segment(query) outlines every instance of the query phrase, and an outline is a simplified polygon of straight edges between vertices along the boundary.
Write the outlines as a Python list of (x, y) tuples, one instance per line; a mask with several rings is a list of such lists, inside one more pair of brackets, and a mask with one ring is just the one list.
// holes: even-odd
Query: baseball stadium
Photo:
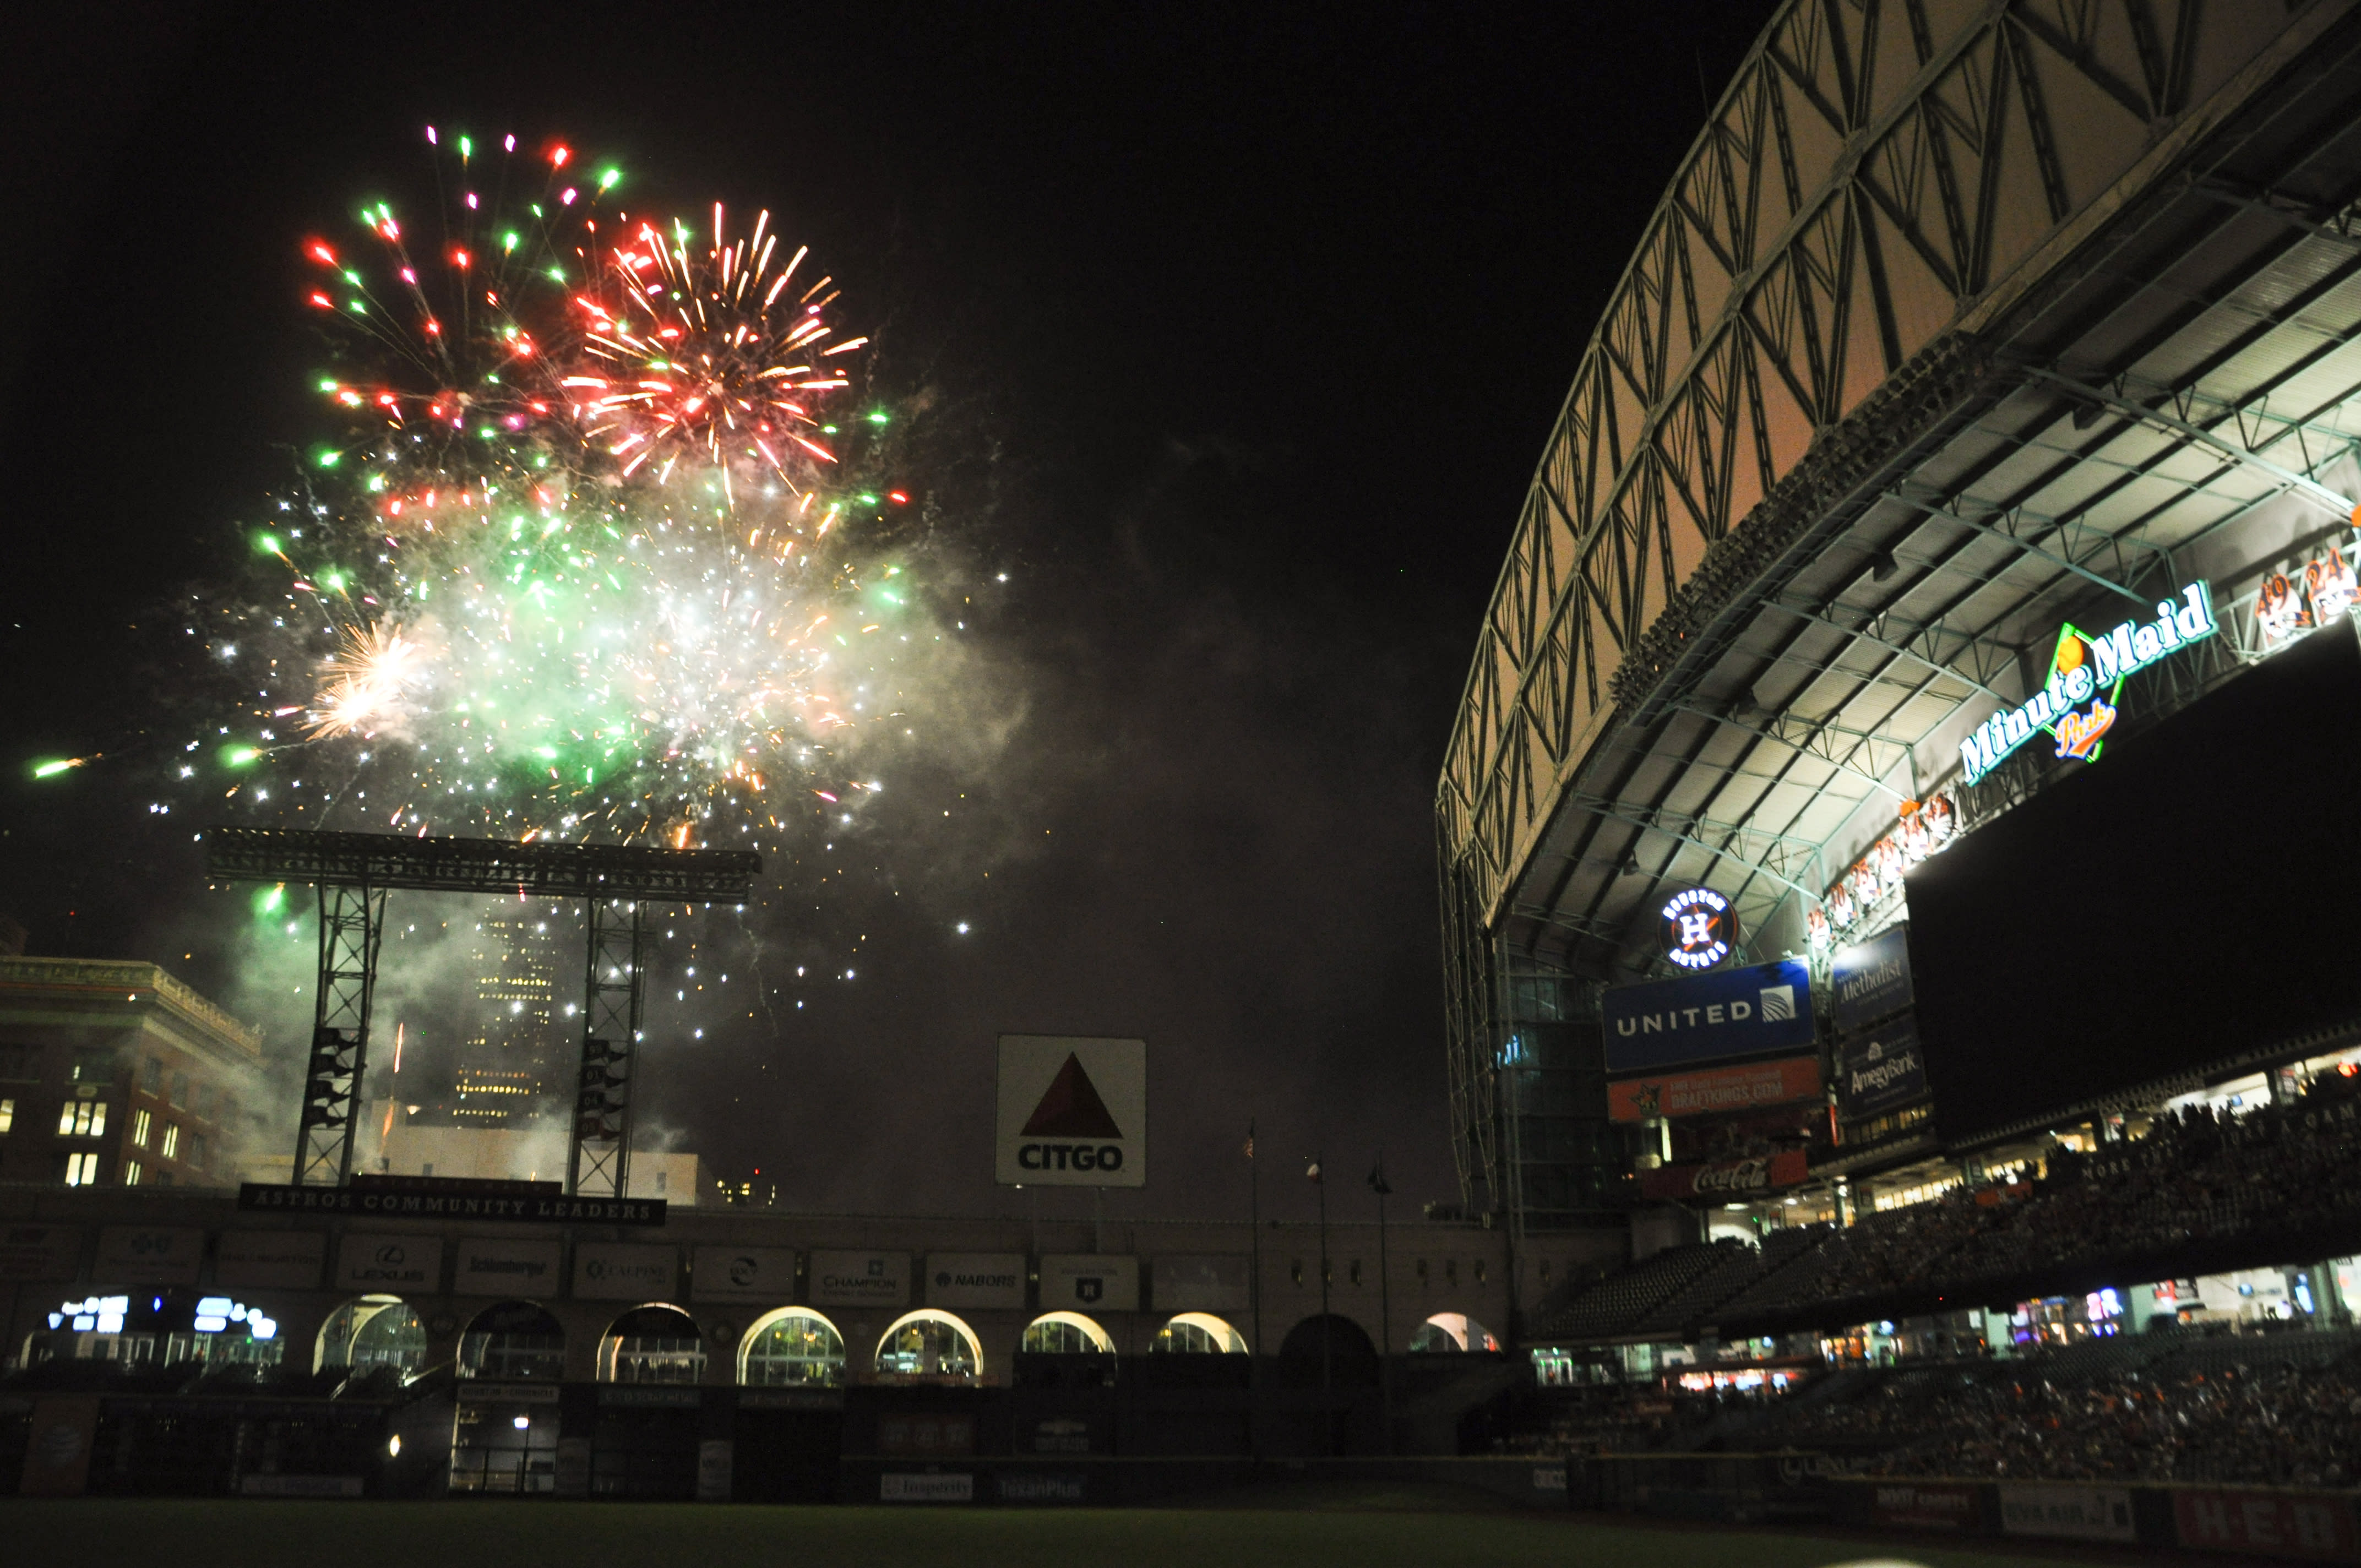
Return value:
[[(2215, 1508), (2223, 1486), (2351, 1488), (2342, 1414), (2361, 1392), (2355, 1138), (2361, 1005), (2319, 885), (2361, 769), (2361, 647), (2356, 638), (2361, 302), (2361, 30), (2337, 7), (1993, 7), (1796, 6), (1774, 21), (1666, 193), (1592, 340), (1534, 475), (1478, 641), (1437, 795), (1455, 1130), (1464, 1196), (1530, 1253), (1554, 1235), (1628, 1229), (1630, 1260), (1560, 1280), (1515, 1326), (1545, 1386), (1522, 1439), (1539, 1452), (1683, 1455), (1811, 1452), (1860, 1516), (1901, 1525), (2266, 1551), (2278, 1526)], [(1673, 1506), (1777, 1510), (1776, 1466), (1706, 1501), (1704, 1460), (1623, 1465)], [(2303, 1528), (2353, 1552), (2341, 1499)]]
[[(355, 1562), (495, 1552), (516, 1563), (788, 1551), (981, 1563), (1116, 1552), (1143, 1563), (1270, 1557), (1370, 1563), (1533, 1552), (1618, 1563), (2130, 1560), (2191, 1552), (2361, 1563), (2361, 1006), (2348, 928), (2361, 737), (2361, 0), (1790, 0), (1755, 41), (1664, 192), (1582, 354), (1524, 498), (1479, 630), (1434, 796), (1453, 1201), (1388, 1217), (1380, 1162), (1375, 1218), (1180, 1220), (791, 1213), (634, 1141), (648, 907), (742, 904), (754, 854), (229, 828), (203, 836), (213, 880), (318, 890), (317, 1001), (291, 1158), (238, 1183), (210, 1116), (263, 1082), (261, 1036), (153, 964), (0, 956), (0, 1132), (56, 1159), (57, 1180), (0, 1185), (0, 1487), (35, 1554), (312, 1561), (327, 1529)], [(497, 1126), (444, 1128), (403, 1158), (368, 1042), (387, 888), (587, 910), (586, 990), (533, 1071), (567, 1088), (563, 1181), (462, 1162)], [(1146, 1179), (1141, 1041), (1002, 1036), (1003, 1181), (1103, 1186)], [(555, 962), (514, 944), (492, 964), (503, 1005), (548, 1019)]]

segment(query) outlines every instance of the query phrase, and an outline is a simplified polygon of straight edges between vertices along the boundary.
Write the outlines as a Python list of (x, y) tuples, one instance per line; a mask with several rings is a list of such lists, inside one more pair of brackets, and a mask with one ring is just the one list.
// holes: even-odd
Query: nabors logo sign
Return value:
[(1136, 1186), (1145, 1185), (1145, 1044), (1140, 1041), (1033, 1036), (1002, 1037), (995, 1177), (1007, 1184)]

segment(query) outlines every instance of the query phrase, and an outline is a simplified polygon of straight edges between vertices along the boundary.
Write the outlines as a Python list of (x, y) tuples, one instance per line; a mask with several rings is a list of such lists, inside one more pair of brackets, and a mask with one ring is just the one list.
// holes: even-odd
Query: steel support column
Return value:
[(568, 1171), (568, 1192), (588, 1196), (621, 1198), (626, 1195), (632, 1083), (638, 1066), (647, 938), (643, 901), (595, 898), (588, 901), (588, 958), (586, 978), (583, 1045)]
[(293, 1179), (297, 1185), (341, 1186), (350, 1179), (386, 892), (368, 885), (323, 885), (317, 889), (319, 912), (318, 960), (314, 1027), (294, 1159)]

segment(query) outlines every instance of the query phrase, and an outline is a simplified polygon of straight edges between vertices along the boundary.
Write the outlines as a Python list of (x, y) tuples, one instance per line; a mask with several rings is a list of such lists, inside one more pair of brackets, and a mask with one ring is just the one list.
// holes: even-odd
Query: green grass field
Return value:
[(1932, 1543), (1817, 1538), (1794, 1533), (1664, 1528), (1587, 1515), (1513, 1512), (1433, 1492), (1369, 1492), (1287, 1500), (1268, 1495), (1226, 1500), (1265, 1506), (1043, 1510), (478, 1502), (377, 1503), (151, 1500), (0, 1501), (0, 1559), (17, 1568), (156, 1564), (156, 1568), (730, 1568), (867, 1563), (884, 1568), (1215, 1568), (1225, 1564), (1278, 1563), (1299, 1568), (1428, 1568), (1459, 1563), (1551, 1568), (1819, 1568), (1823, 1565), (1910, 1563), (1931, 1568), (2002, 1568), (2061, 1562), (2060, 1554), (1947, 1549)]

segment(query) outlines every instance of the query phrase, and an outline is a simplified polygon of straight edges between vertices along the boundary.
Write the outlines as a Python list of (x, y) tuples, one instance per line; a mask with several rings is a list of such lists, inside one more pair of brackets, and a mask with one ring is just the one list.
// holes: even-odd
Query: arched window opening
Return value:
[(1150, 1343), (1151, 1353), (1205, 1354), (1246, 1354), (1249, 1349), (1242, 1334), (1222, 1319), (1206, 1313), (1180, 1313), (1168, 1321)]
[(370, 1294), (347, 1302), (332, 1313), (319, 1332), (315, 1354), (315, 1371), (342, 1366), (355, 1378), (379, 1375), (398, 1383), (415, 1377), (424, 1367), (428, 1340), (423, 1323), (412, 1308), (397, 1297)]
[(846, 1354), (841, 1334), (825, 1316), (806, 1308), (779, 1308), (757, 1320), (745, 1333), (739, 1347), (737, 1379), (741, 1386), (840, 1387), (846, 1381)]
[(880, 1376), (917, 1381), (974, 1382), (982, 1376), (983, 1364), (979, 1342), (968, 1325), (951, 1314), (937, 1310), (919, 1310), (907, 1314), (891, 1325), (881, 1339), (874, 1356), (874, 1370)]
[(648, 1304), (626, 1312), (612, 1322), (599, 1343), (597, 1360), (597, 1380), (616, 1383), (696, 1384), (702, 1379), (707, 1357), (695, 1321), (681, 1309), (663, 1304)]
[(1339, 1313), (1308, 1317), (1289, 1331), (1279, 1348), (1279, 1386), (1286, 1387), (1377, 1387), (1379, 1380), (1380, 1362), (1375, 1344), (1357, 1322)]
[(486, 1309), (474, 1318), (461, 1336), (456, 1371), (460, 1377), (508, 1380), (561, 1380), (565, 1374), (565, 1337), (562, 1325), (545, 1308), (534, 1303), (510, 1300)]
[(1019, 1345), (1022, 1353), (1033, 1354), (1114, 1354), (1116, 1349), (1111, 1338), (1100, 1324), (1083, 1314), (1055, 1310), (1038, 1319), (1025, 1330)]
[(1496, 1353), (1503, 1349), (1499, 1342), (1484, 1325), (1462, 1313), (1440, 1312), (1428, 1317), (1412, 1336), (1408, 1348), (1412, 1353)]

